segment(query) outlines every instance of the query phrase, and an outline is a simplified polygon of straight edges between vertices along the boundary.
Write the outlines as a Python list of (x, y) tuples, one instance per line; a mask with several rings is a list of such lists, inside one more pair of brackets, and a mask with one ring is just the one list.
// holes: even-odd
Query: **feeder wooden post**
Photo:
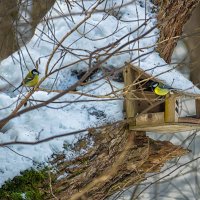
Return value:
[(196, 118), (200, 118), (200, 99), (196, 99), (195, 101), (196, 109)]
[[(135, 118), (135, 117), (137, 114), (137, 107), (136, 100), (133, 100), (134, 96), (132, 93), (136, 90), (136, 86), (133, 85), (134, 81), (135, 81), (137, 76), (135, 71), (131, 68), (131, 65), (127, 65), (124, 70), (123, 72), (125, 85), (125, 91), (124, 89), (125, 95), (125, 107), (126, 115), (127, 119), (131, 118)], [(133, 123), (135, 123), (134, 121)]]
[(125, 95), (125, 107), (126, 115), (127, 119), (133, 118), (132, 119), (131, 123), (129, 123), (129, 131), (134, 135), (134, 137), (137, 135), (146, 135), (146, 132), (144, 131), (132, 131), (130, 127), (136, 125), (136, 117), (138, 113), (138, 110), (137, 101), (134, 96), (133, 93), (135, 90), (136, 92), (136, 86), (134, 85), (136, 78), (137, 80), (138, 73), (134, 70), (133, 70), (131, 65), (129, 63), (125, 68), (123, 72), (125, 87), (125, 91), (124, 89)]
[(176, 106), (176, 95), (172, 94), (168, 94), (166, 97), (165, 101), (165, 105), (164, 120), (166, 123), (171, 122), (169, 123), (178, 122), (178, 116)]

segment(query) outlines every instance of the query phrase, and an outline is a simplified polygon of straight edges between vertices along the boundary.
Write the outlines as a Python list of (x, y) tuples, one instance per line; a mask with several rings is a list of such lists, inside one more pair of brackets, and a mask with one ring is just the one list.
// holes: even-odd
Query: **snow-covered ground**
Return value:
[[(24, 114), (12, 120), (4, 127), (0, 136), (0, 143), (11, 141), (37, 141), (51, 136), (98, 126), (123, 119), (123, 104), (122, 100), (113, 100), (108, 101), (69, 103), (58, 104), (52, 103), (42, 108)], [(156, 24), (156, 19), (155, 14), (152, 10), (153, 5), (148, 1), (134, 1), (130, 4), (114, 11), (118, 14), (108, 15), (104, 12), (96, 12), (86, 23), (82, 25), (66, 39), (53, 57), (50, 63), (49, 68), (57, 69), (61, 67), (77, 61), (86, 56), (90, 52), (114, 42), (143, 24), (145, 19), (149, 19), (147, 24), (121, 41), (113, 50), (144, 33)], [(29, 43), (11, 56), (1, 62), (0, 67), (0, 73), (1, 77), (0, 84), (2, 88), (8, 84), (3, 78), (13, 85), (17, 87), (28, 70), (34, 69), (33, 62), (39, 61), (39, 70), (41, 73), (40, 77), (43, 77), (45, 73), (45, 67), (56, 42), (61, 40), (66, 33), (70, 32), (85, 16), (84, 14), (72, 16), (74, 21), (69, 18), (59, 17), (49, 21), (48, 26), (43, 22), (38, 25), (34, 36)], [(143, 48), (139, 51), (131, 51), (111, 57), (104, 65), (108, 67), (120, 68), (124, 63), (134, 59), (141, 55), (140, 59), (136, 59), (132, 64), (141, 68), (151, 75), (155, 76), (175, 88), (178, 88), (193, 93), (200, 93), (200, 91), (188, 80), (171, 66), (167, 65), (159, 56), (157, 52), (147, 53), (153, 50), (159, 34), (158, 30), (154, 29), (148, 35), (124, 48), (123, 50)], [(8, 179), (12, 178), (35, 163), (41, 163), (47, 161), (52, 154), (63, 151), (63, 142), (73, 143), (77, 138), (77, 136), (72, 135), (64, 138), (59, 138), (33, 146), (29, 145), (15, 145), (5, 146), (1, 148), (0, 159), (0, 186)], [(73, 71), (88, 70), (88, 61), (82, 61), (57, 73), (53, 74), (41, 84), (42, 88), (63, 90), (66, 89), (78, 80)], [(17, 92), (13, 93), (14, 86), (10, 90), (0, 93), (0, 118), (2, 119), (10, 114), (23, 96)], [(76, 89), (79, 91), (94, 95), (105, 95), (112, 92), (112, 88), (107, 80), (103, 79), (86, 86), (81, 86)], [(57, 1), (52, 10), (48, 13), (46, 17), (59, 16), (61, 13), (68, 14), (68, 9), (65, 2)], [(41, 91), (37, 91), (31, 98), (33, 100), (45, 101), (57, 94), (53, 92), (49, 93)], [(76, 94), (67, 94), (56, 101), (90, 100), (95, 98), (83, 96)], [(110, 0), (100, 5), (98, 9), (110, 8), (125, 3), (132, 2), (129, 0)], [(123, 88), (123, 84), (111, 80), (113, 87), (117, 90)], [(89, 1), (83, 1), (86, 9), (94, 6), (94, 0)], [(70, 12), (82, 12), (82, 8), (75, 4)], [(99, 71), (94, 74), (92, 78), (96, 79), (101, 76), (101, 72)], [(27, 106), (36, 104), (36, 101), (30, 101)], [(23, 92), (25, 95), (26, 91), (24, 88)], [(104, 59), (103, 55), (100, 59)]]

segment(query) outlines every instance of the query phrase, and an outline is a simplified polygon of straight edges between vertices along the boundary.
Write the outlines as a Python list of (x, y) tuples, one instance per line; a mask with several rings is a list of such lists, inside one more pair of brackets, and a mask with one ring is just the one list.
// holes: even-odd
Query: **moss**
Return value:
[[(11, 195), (7, 194), (7, 199), (18, 200), (22, 200), (22, 194), (17, 192), (13, 192)], [(0, 194), (0, 196), (1, 196), (1, 195)], [(9, 198), (9, 196), (10, 196), (10, 197)]]
[[(40, 170), (36, 170), (32, 169), (21, 172), (21, 176), (17, 176), (12, 180), (7, 181), (0, 189), (0, 199), (3, 200), (24, 200), (22, 199), (31, 200), (43, 200), (42, 196), (44, 195), (44, 191), (43, 193), (41, 189), (40, 191), (41, 186), (44, 188), (46, 180), (48, 180), (48, 172), (47, 174), (48, 169), (47, 168)], [(48, 187), (48, 184), (45, 185)]]

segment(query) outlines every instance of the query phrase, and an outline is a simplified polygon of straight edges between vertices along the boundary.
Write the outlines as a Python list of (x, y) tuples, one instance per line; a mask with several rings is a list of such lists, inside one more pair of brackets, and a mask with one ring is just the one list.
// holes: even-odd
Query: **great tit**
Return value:
[(13, 92), (17, 90), (22, 86), (33, 87), (38, 83), (39, 79), (39, 74), (40, 74), (38, 70), (36, 69), (31, 70), (33, 71), (29, 71), (29, 72), (23, 80), (22, 82), (18, 87), (13, 90)]
[(175, 89), (167, 85), (161, 84), (163, 83), (156, 82), (152, 82), (151, 84), (151, 88), (154, 93), (160, 96), (164, 96), (168, 94), (171, 90), (173, 90)]

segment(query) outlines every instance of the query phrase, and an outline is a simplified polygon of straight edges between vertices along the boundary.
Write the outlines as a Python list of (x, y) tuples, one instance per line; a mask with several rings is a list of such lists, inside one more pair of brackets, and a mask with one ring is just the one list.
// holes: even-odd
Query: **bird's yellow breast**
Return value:
[(157, 87), (154, 89), (154, 93), (160, 96), (164, 96), (169, 93), (169, 89), (165, 89)]
[(25, 86), (29, 87), (33, 87), (38, 83), (39, 79), (39, 75), (35, 75), (33, 79), (24, 83)]

